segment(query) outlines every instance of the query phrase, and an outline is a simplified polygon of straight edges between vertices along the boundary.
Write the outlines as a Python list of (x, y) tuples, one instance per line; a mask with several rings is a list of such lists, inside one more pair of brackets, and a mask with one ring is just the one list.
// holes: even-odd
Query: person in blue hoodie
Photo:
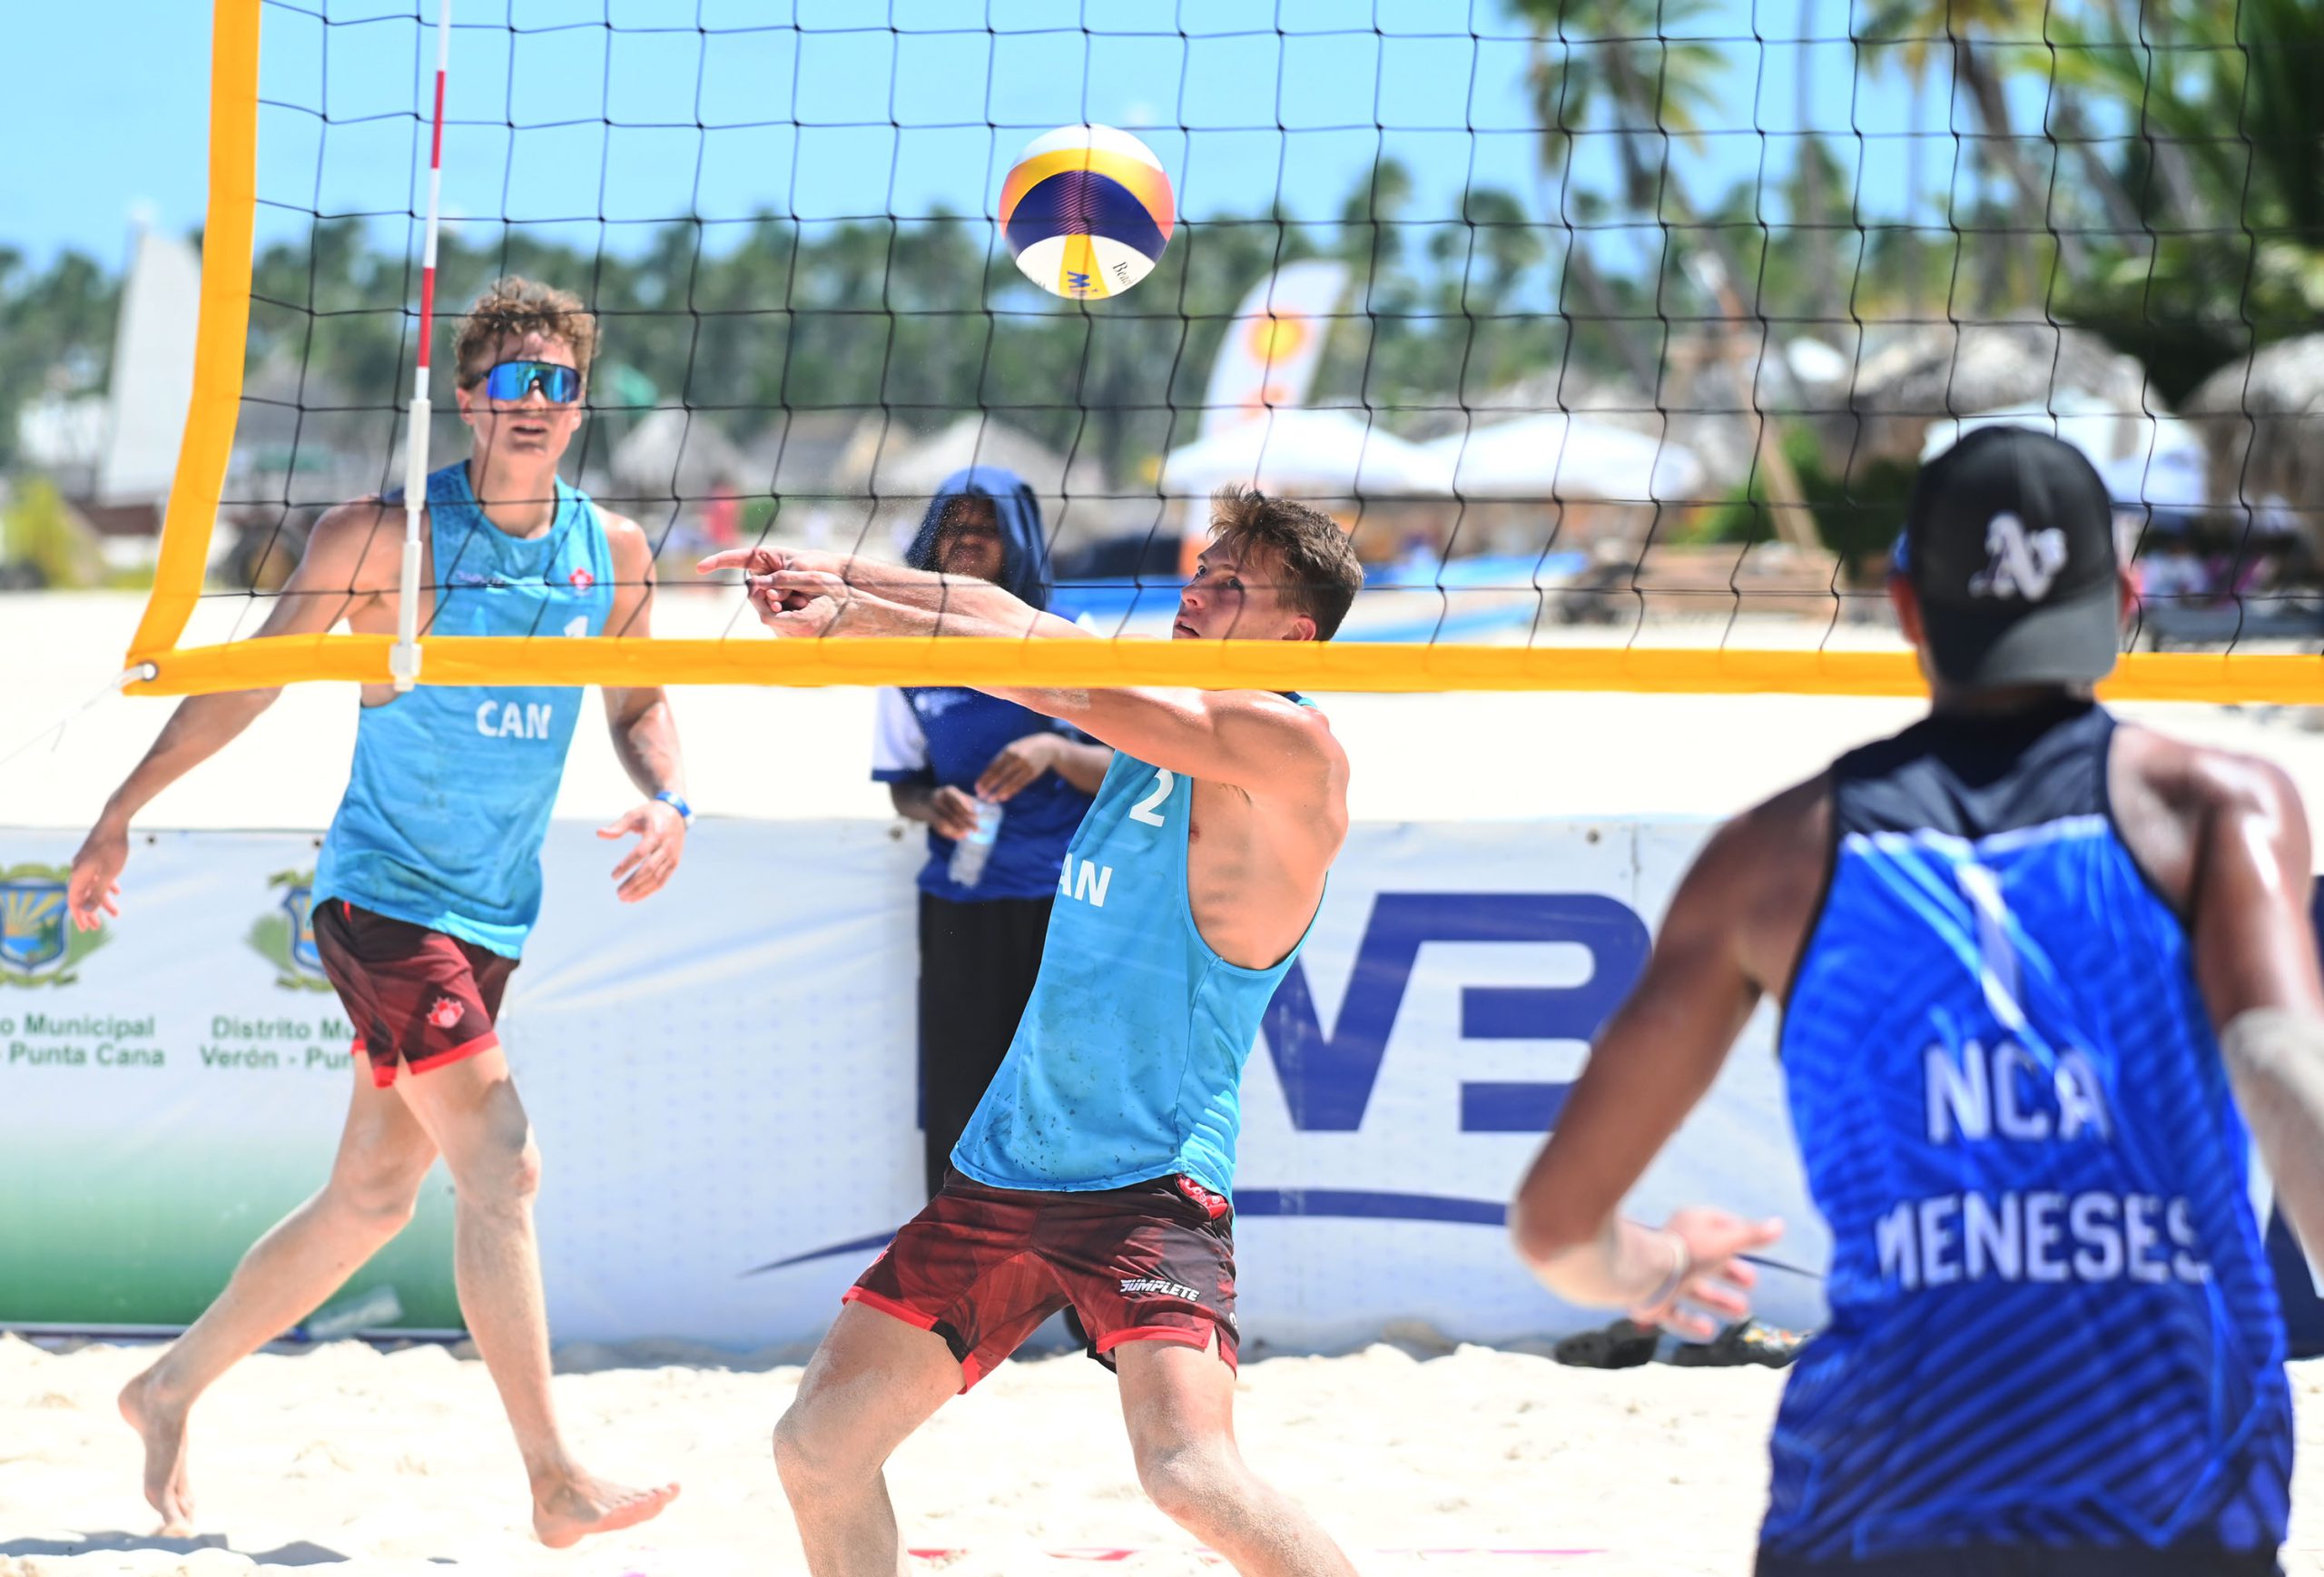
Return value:
[[(888, 784), (897, 813), (928, 825), (929, 856), (919, 875), (919, 1052), (926, 1185), (931, 1198), (942, 1184), (952, 1148), (1009, 1049), (1039, 972), (1062, 858), (1111, 762), (1112, 751), (1028, 708), (965, 687), (912, 687), (880, 691), (873, 778)], [(906, 559), (911, 567), (987, 579), (1035, 608), (1046, 608), (1051, 586), (1049, 557), (1039, 505), (1029, 487), (1007, 469), (979, 465), (949, 476), (931, 502)], [(998, 833), (971, 886), (953, 879), (954, 851), (977, 828), (980, 801), (1001, 810)]]

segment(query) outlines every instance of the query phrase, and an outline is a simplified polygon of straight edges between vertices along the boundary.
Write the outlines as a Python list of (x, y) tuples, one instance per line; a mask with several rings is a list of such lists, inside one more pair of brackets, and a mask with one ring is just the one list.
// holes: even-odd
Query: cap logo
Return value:
[(2054, 527), (2029, 533), (2020, 517), (2005, 511), (1992, 517), (1986, 533), (1989, 566), (1969, 579), (1967, 589), (1972, 596), (2041, 601), (2045, 597), (2068, 556), (2064, 531)]

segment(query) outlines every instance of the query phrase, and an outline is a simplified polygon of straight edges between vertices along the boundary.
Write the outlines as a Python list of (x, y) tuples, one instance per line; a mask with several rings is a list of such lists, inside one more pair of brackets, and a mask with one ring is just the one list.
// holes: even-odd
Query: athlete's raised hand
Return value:
[(601, 839), (612, 840), (635, 834), (640, 842), (630, 849), (611, 872), (612, 879), (621, 883), (616, 895), (624, 902), (636, 902), (659, 891), (675, 872), (682, 857), (686, 830), (684, 819), (676, 808), (664, 801), (656, 800), (639, 804), (597, 833)]
[(1711, 1207), (1688, 1207), (1674, 1212), (1659, 1234), (1670, 1247), (1671, 1268), (1650, 1302), (1631, 1307), (1628, 1315), (1639, 1326), (1666, 1327), (1682, 1336), (1706, 1341), (1715, 1336), (1721, 1326), (1750, 1316), (1749, 1294), (1758, 1280), (1756, 1269), (1743, 1257), (1778, 1239), (1783, 1223), (1774, 1218), (1753, 1221)]
[(103, 918), (118, 916), (119, 877), (128, 858), (127, 829), (101, 819), (73, 858), (67, 891), (67, 910), (76, 929), (90, 931), (103, 923)]

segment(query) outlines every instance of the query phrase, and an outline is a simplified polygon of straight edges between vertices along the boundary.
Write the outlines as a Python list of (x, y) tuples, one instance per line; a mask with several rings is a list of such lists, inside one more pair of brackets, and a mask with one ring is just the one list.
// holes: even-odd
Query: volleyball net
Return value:
[[(1382, 0), (1354, 26), (1339, 7), (1196, 1), (1107, 24), (1050, 0), (862, 7), (814, 0), (215, 0), (210, 172), (196, 381), (151, 602), (129, 656), (147, 694), (389, 677), (395, 636), (255, 636), (322, 512), (468, 455), (442, 375), (466, 302), (512, 273), (577, 293), (596, 314), (601, 342), (563, 475), (645, 528), (659, 568), (652, 637), (443, 636), (409, 598), (420, 683), (1182, 684), (1387, 691), (1492, 688), (1912, 694), (1920, 682), (1886, 613), (1884, 570), (1915, 465), (1971, 427), (2014, 421), (2074, 441), (2106, 477), (2143, 597), (2112, 695), (2240, 701), (2324, 701), (2315, 540), (2324, 523), (2324, 341), (2303, 337), (2324, 301), (2324, 217), (2311, 173), (2324, 130), (2324, 3), (1951, 5), (1941, 1)], [(733, 586), (696, 586), (694, 559), (727, 546), (814, 547), (897, 559), (948, 477), (972, 464), (1014, 472), (1039, 499), (1059, 611), (1105, 641), (772, 640)], [(1176, 222), (1151, 276), (1110, 300), (1060, 300), (1017, 271), (998, 220), (1009, 166), (1032, 138), (1084, 122), (1121, 127), (1151, 149), (1175, 192)], [(1167, 642), (1171, 611), (1213, 488), (1233, 482), (1316, 504), (1349, 530), (1368, 582), (1335, 642)], [(415, 370), (433, 360), (434, 409), (414, 422)]]

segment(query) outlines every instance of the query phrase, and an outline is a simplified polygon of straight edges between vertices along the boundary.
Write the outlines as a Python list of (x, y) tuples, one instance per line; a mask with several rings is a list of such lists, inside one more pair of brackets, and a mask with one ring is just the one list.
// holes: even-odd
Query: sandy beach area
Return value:
[[(520, 1468), (481, 1364), (432, 1345), (384, 1353), (352, 1342), (251, 1360), (222, 1381), (196, 1412), (192, 1463), (202, 1537), (161, 1541), (138, 1492), (140, 1453), (113, 1399), (151, 1350), (93, 1345), (62, 1355), (0, 1336), (0, 1577), (223, 1577), (253, 1572), (386, 1577), (467, 1571), (498, 1577), (721, 1577), (805, 1572), (768, 1449), (769, 1430), (798, 1382), (797, 1367), (655, 1363), (651, 1350), (564, 1352), (556, 1395), (574, 1444), (596, 1472), (638, 1483), (676, 1478), (684, 1493), (657, 1523), (555, 1553), (530, 1542)], [(1318, 1513), (1364, 1572), (1518, 1577), (1728, 1577), (1748, 1572), (1767, 1476), (1764, 1443), (1781, 1379), (1765, 1369), (1576, 1371), (1539, 1356), (1467, 1346), (1448, 1353), (1377, 1345), (1339, 1357), (1270, 1357), (1246, 1365), (1238, 1402), (1240, 1436), (1254, 1464)], [(1011, 1362), (905, 1444), (889, 1472), (916, 1570), (954, 1577), (1034, 1577), (1093, 1570), (1163, 1577), (1225, 1571), (1147, 1504), (1137, 1487), (1110, 1377), (1077, 1355)], [(2324, 1362), (2294, 1365), (2302, 1449), (2289, 1573), (2324, 1574), (2324, 1542), (2312, 1533), (2324, 1493)]]

